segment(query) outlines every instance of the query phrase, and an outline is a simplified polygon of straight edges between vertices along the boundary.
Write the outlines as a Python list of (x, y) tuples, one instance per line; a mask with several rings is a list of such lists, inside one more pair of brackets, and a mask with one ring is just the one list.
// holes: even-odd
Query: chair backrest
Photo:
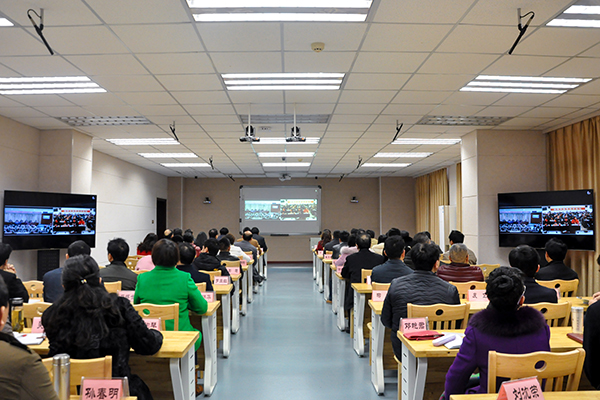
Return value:
[(46, 309), (52, 305), (52, 303), (44, 302), (38, 302), (34, 303), (23, 303), (23, 315), (25, 326), (31, 328), (32, 324), (33, 318), (37, 317), (41, 317), (43, 313)]
[(500, 267), (500, 264), (478, 264), (482, 271), (485, 279), (487, 279), (490, 273), (495, 269)]
[(27, 281), (23, 282), (23, 284), (27, 290), (30, 298), (43, 298), (43, 281), (33, 280), (29, 281)]
[(225, 261), (221, 261), (221, 265), (225, 267), (225, 268), (232, 267), (240, 267), (241, 264), (240, 261), (229, 261), (223, 260)]
[(572, 297), (577, 291), (579, 281), (578, 279), (570, 280), (563, 280), (558, 279), (554, 280), (546, 281), (536, 280), (536, 282), (542, 286), (547, 287), (553, 289), (559, 289), (561, 297)]
[(166, 320), (174, 320), (174, 330), (177, 331), (179, 330), (179, 304), (176, 303), (167, 305), (159, 305), (147, 303), (142, 303), (140, 304), (135, 304), (134, 308), (142, 318), (161, 318), (161, 330), (166, 330), (165, 324)]
[[(77, 386), (81, 385), (81, 381), (83, 377), (92, 378), (104, 378), (108, 379), (112, 378), (112, 355), (99, 358), (91, 359), (70, 359), (70, 391), (71, 395), (77, 395)], [(53, 358), (46, 358), (42, 360), (49, 373), (52, 382), (54, 381), (53, 370)]]
[(489, 351), (488, 362), (488, 393), (497, 393), (497, 378), (519, 379), (533, 376), (537, 376), (543, 391), (577, 391), (585, 357), (585, 351), (579, 348), (569, 352), (536, 352), (525, 354), (506, 354)]
[(133, 255), (135, 256), (128, 256), (126, 260), (125, 261), (126, 266), (131, 270), (135, 270), (135, 268), (139, 259), (143, 257), (144, 256), (137, 255)]
[(367, 277), (372, 275), (372, 270), (368, 269), (361, 269), (361, 283), (366, 283), (367, 281)]
[(221, 272), (220, 270), (214, 271), (207, 271), (201, 270), (198, 272), (206, 274), (210, 276), (211, 283), (214, 282), (214, 277), (217, 276), (221, 276)]
[(390, 284), (391, 283), (382, 283), (372, 282), (372, 290), (385, 290), (385, 291), (389, 290)]
[(466, 299), (468, 294), (468, 290), (485, 290), (487, 285), (486, 282), (476, 281), (470, 281), (466, 282), (449, 282), (457, 288), (459, 294), (461, 299)]
[(564, 302), (555, 303), (541, 302), (542, 303), (526, 304), (530, 307), (536, 309), (541, 312), (544, 316), (548, 325), (552, 327), (561, 326), (568, 326), (569, 319), (571, 310), (571, 306), (569, 302), (564, 301)]
[(196, 283), (196, 285), (199, 291), (203, 292), (206, 291), (206, 282), (202, 282), (204, 283)]
[(121, 290), (122, 284), (122, 282), (120, 281), (117, 281), (113, 282), (104, 282), (104, 286), (107, 292), (112, 293), (116, 293)]
[(324, 254), (333, 254), (333, 251), (325, 251)]
[(429, 329), (435, 330), (448, 329), (462, 329), (466, 328), (468, 322), (470, 306), (468, 303), (459, 305), (437, 304), (424, 306), (407, 303), (407, 318), (413, 318), (428, 317), (429, 323)]

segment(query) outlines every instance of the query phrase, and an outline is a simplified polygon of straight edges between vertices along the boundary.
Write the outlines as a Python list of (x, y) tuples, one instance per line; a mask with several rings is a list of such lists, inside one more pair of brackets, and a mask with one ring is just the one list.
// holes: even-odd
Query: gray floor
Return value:
[(219, 353), (218, 366), (218, 382), (211, 398), (215, 400), (232, 399), (284, 399), (288, 400), (303, 399), (397, 399), (397, 386), (393, 372), (387, 379), (385, 396), (378, 396), (371, 385), (368, 357), (359, 358), (352, 349), (350, 335), (337, 330), (330, 304), (326, 304), (314, 285), (311, 268), (294, 266), (277, 267), (272, 264), (269, 268), (268, 279), (255, 295), (253, 303), (249, 304), (249, 314), (241, 319), (240, 332), (232, 336), (232, 348), (230, 358), (224, 359)]

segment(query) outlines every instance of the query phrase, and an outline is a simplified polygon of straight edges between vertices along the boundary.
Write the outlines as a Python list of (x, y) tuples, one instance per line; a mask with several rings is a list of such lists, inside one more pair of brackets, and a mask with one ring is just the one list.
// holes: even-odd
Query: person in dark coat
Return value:
[(216, 271), (220, 269), (222, 276), (228, 276), (230, 275), (226, 268), (221, 266), (221, 261), (217, 257), (219, 250), (219, 243), (216, 239), (212, 238), (207, 240), (206, 240), (200, 254), (197, 258), (193, 260), (192, 265), (195, 268), (200, 271)]
[[(59, 267), (43, 275), (43, 294), (44, 302), (54, 303), (64, 292), (64, 289), (62, 285), (62, 274), (63, 268)], [(77, 255), (91, 255), (91, 250), (88, 244), (83, 241), (79, 240), (72, 243), (67, 249), (66, 260)]]
[(195, 249), (191, 244), (187, 243), (181, 243), (178, 245), (179, 249), (179, 254), (180, 260), (176, 267), (178, 269), (182, 271), (186, 272), (190, 274), (195, 283), (206, 283), (206, 291), (212, 291), (213, 289), (209, 274), (199, 272), (195, 267), (191, 265), (195, 257)]
[(62, 276), (65, 293), (50, 307), (42, 314), (42, 322), (49, 341), (49, 357), (65, 352), (75, 359), (87, 359), (112, 355), (112, 377), (128, 377), (131, 395), (141, 400), (153, 399), (149, 389), (139, 376), (132, 374), (128, 362), (131, 349), (142, 355), (153, 355), (161, 348), (163, 337), (160, 331), (149, 329), (128, 300), (115, 294), (109, 294), (102, 286), (97, 263), (89, 256), (74, 256), (65, 262)]
[(116, 238), (109, 241), (107, 248), (108, 258), (110, 264), (100, 271), (100, 275), (104, 282), (112, 282), (121, 281), (121, 290), (135, 290), (138, 275), (132, 271), (126, 266), (125, 262), (129, 254), (130, 247), (123, 238)]
[(413, 247), (412, 251), (415, 268), (414, 273), (397, 278), (392, 281), (383, 305), (381, 320), (383, 325), (391, 329), (391, 339), (394, 352), (397, 358), (401, 360), (401, 343), (397, 336), (400, 319), (407, 317), (407, 304), (411, 303), (419, 305), (429, 305), (441, 303), (448, 304), (460, 304), (460, 297), (456, 287), (436, 276), (434, 272), (438, 269), (440, 251), (438, 246), (433, 244), (423, 244), (419, 243)]
[(567, 245), (559, 239), (555, 238), (551, 238), (545, 245), (545, 257), (548, 262), (548, 264), (537, 272), (535, 276), (536, 280), (553, 280), (557, 279), (566, 280), (570, 280), (579, 279), (577, 272), (576, 272), (564, 264), (564, 260), (566, 256), (568, 249)]
[(29, 295), (21, 280), (17, 277), (16, 270), (13, 265), (8, 263), (8, 260), (12, 252), (12, 247), (8, 244), (0, 243), (0, 275), (3, 279), (8, 289), (9, 294), (9, 298), (22, 298), (25, 302), (29, 302)]
[[(486, 293), (490, 302), (487, 308), (475, 314), (469, 321), (461, 347), (452, 365), (446, 374), (445, 393), (446, 399), (455, 394), (487, 393), (488, 369), (488, 357), (489, 351), (496, 351), (501, 353), (518, 354), (529, 353), (539, 351), (550, 351), (550, 330), (542, 314), (538, 311), (529, 307), (522, 307), (524, 300), (524, 287), (522, 276), (517, 270), (506, 267), (500, 267), (491, 272), (487, 282)], [(468, 383), (471, 375), (478, 368), (480, 375), (480, 382), (469, 388)], [(502, 384), (499, 379), (497, 385)]]
[(253, 227), (251, 230), (254, 239), (257, 240), (260, 246), (265, 253), (268, 249), (265, 238), (264, 237), (260, 235), (260, 231), (258, 227)]
[(371, 279), (372, 282), (383, 283), (390, 283), (395, 278), (413, 273), (413, 270), (406, 265), (403, 261), (405, 254), (405, 243), (401, 236), (392, 236), (386, 238), (383, 251), (384, 255), (388, 257), (388, 260), (382, 264), (373, 268)]
[(512, 250), (509, 254), (509, 260), (510, 266), (519, 269), (524, 275), (524, 283), (526, 288), (525, 297), (525, 304), (531, 304), (543, 302), (558, 303), (558, 296), (555, 290), (540, 285), (535, 281), (534, 277), (539, 268), (539, 257), (537, 252), (531, 247), (527, 245), (521, 245)]
[(341, 242), (339, 241), (341, 231), (338, 230), (334, 230), (332, 240), (325, 244), (324, 245), (324, 251), (333, 251), (333, 247)]

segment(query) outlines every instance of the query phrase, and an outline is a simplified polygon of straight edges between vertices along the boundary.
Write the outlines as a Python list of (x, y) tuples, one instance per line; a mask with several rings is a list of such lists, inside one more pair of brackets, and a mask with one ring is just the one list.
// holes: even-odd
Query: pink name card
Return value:
[(402, 318), (400, 322), (400, 331), (405, 334), (408, 333), (427, 330), (428, 320), (427, 318)]
[(131, 290), (120, 290), (117, 292), (118, 296), (126, 298), (133, 304), (135, 291)]
[(373, 290), (372, 293), (372, 301), (377, 302), (383, 302), (387, 294), (387, 291), (385, 290)]
[(159, 318), (143, 318), (143, 320), (148, 328), (150, 329), (154, 329), (160, 331), (161, 325), (161, 319)]
[(41, 317), (34, 317), (32, 323), (31, 333), (44, 333), (44, 328), (41, 321)]
[(211, 303), (215, 301), (215, 292), (213, 291), (208, 291), (204, 292), (201, 292), (202, 295), (207, 302)]
[(332, 258), (332, 254), (326, 254), (323, 256), (325, 260), (333, 259)]
[(237, 275), (241, 274), (241, 270), (240, 267), (228, 267), (226, 268), (230, 275)]
[(366, 283), (370, 285), (372, 281), (371, 280), (371, 276), (367, 276), (366, 279)]
[(497, 398), (499, 400), (543, 400), (544, 398), (538, 379), (534, 377), (503, 382)]
[(228, 276), (215, 276), (214, 279), (213, 285), (229, 285), (230, 283), (230, 277)]
[(324, 256), (324, 252), (322, 250), (318, 250), (320, 251), (317, 251), (317, 255), (320, 257), (323, 257)]
[(468, 290), (467, 296), (469, 296), (467, 298), (469, 302), (479, 302), (483, 301), (488, 302), (489, 300), (486, 294), (486, 290), (482, 289), (480, 290)]
[(81, 387), (81, 400), (92, 400), (107, 399), (105, 400), (122, 399), (124, 396), (123, 383), (123, 379), (83, 379)]
[(555, 290), (557, 294), (557, 299), (560, 299), (561, 297), (561, 293), (559, 288), (555, 288)]
[(337, 266), (336, 270), (338, 274), (341, 274), (343, 269), (343, 265), (339, 266)]
[(241, 261), (240, 259), (240, 264), (242, 267), (246, 267), (247, 265), (247, 261), (243, 259)]

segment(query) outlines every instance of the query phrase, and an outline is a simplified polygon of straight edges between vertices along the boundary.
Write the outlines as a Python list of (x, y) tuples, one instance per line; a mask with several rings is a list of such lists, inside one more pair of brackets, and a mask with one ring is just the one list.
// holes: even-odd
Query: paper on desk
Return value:
[(24, 345), (36, 345), (40, 344), (44, 341), (45, 337), (45, 333), (32, 333), (22, 334), (15, 332), (13, 332), (14, 337), (21, 343)]
[(444, 344), (445, 347), (449, 349), (459, 349), (462, 344), (464, 335), (460, 334), (455, 334), (455, 338), (451, 341), (447, 343)]

